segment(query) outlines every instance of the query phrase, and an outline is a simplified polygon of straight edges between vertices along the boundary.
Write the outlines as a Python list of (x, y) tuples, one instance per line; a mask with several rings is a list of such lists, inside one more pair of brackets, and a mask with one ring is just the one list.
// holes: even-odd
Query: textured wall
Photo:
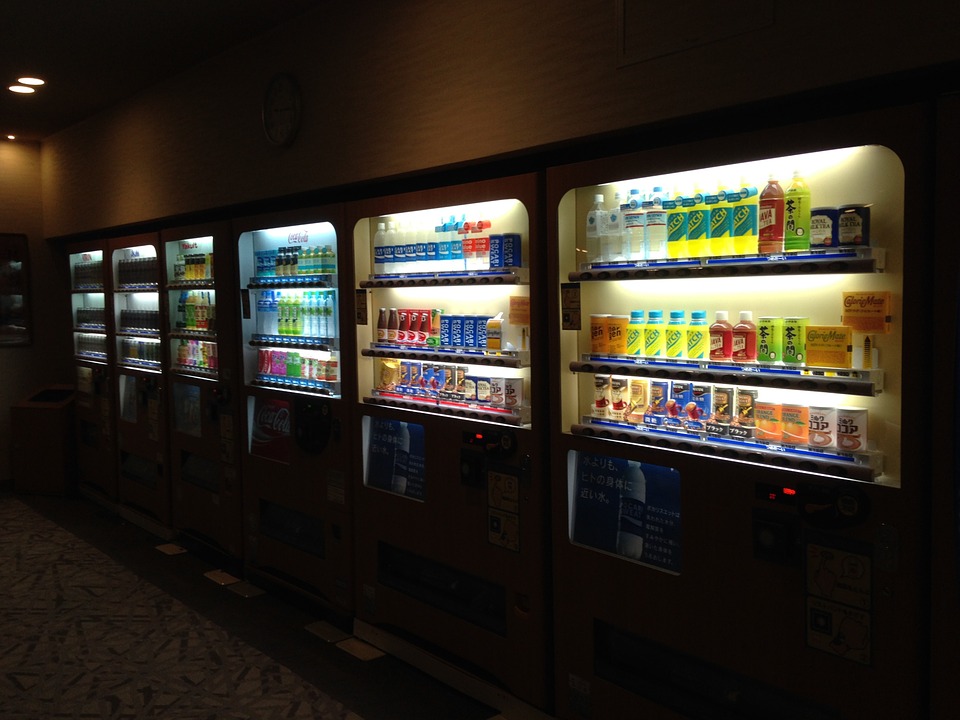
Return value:
[[(44, 229), (48, 236), (58, 236), (456, 164), (715, 109), (958, 58), (954, 32), (960, 24), (960, 5), (924, 0), (912, 4), (874, 3), (869, 7), (816, 0), (793, 6), (755, 1), (718, 6), (700, 1), (674, 6), (630, 0), (556, 0), (552, 2), (421, 0), (417, 2), (330, 3), (305, 18), (205, 64), (46, 141), (43, 148)], [(268, 78), (277, 71), (294, 72), (303, 88), (304, 124), (294, 146), (280, 150), (265, 143), (260, 126), (260, 101)]]

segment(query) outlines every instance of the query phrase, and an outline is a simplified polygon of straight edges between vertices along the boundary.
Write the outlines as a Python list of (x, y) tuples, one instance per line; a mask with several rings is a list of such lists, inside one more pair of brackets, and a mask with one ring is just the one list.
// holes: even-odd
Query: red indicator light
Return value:
[(483, 435), (480, 433), (476, 433), (475, 435), (475, 439), (479, 440), (483, 440)]
[(768, 498), (769, 500), (773, 501), (777, 500), (777, 494), (773, 492), (769, 493)]
[(796, 489), (785, 487), (782, 490), (784, 495), (793, 496), (795, 496), (797, 493)]

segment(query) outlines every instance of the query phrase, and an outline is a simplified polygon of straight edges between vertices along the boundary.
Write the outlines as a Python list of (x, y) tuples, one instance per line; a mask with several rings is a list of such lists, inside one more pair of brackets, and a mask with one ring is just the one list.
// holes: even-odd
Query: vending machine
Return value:
[(115, 238), (107, 245), (112, 283), (112, 320), (115, 331), (111, 349), (117, 401), (117, 487), (118, 509), (121, 514), (163, 536), (171, 535), (170, 485), (166, 453), (166, 410), (163, 324), (160, 301), (160, 239), (158, 234), (152, 233), (129, 237)]
[(906, 718), (923, 716), (927, 550), (925, 517), (936, 454), (923, 427), (937, 414), (926, 367), (932, 298), (925, 287), (935, 241), (922, 208), (932, 189), (925, 161), (932, 137), (902, 128), (929, 128), (927, 109), (912, 107), (681, 144), (550, 169), (546, 187), (551, 251), (551, 356), (555, 364), (550, 394), (559, 401), (552, 425), (556, 713), (563, 718), (652, 717)]
[(104, 245), (101, 241), (72, 245), (67, 252), (71, 282), (71, 310), (76, 378), (76, 434), (78, 487), (81, 492), (109, 505), (115, 503), (117, 497), (116, 434), (114, 417), (115, 407), (112, 367), (114, 352), (112, 344), (113, 323), (112, 310), (112, 295), (109, 291), (109, 263), (104, 265)]
[(237, 293), (232, 291), (236, 276), (232, 235), (229, 223), (168, 229), (161, 233), (163, 250), (163, 300), (168, 321), (165, 330), (168, 348), (163, 359), (168, 368), (167, 396), (170, 479), (172, 490), (172, 525), (179, 533), (239, 565), (242, 554), (242, 494), (239, 469), (239, 406), (237, 395), (235, 308)]
[(351, 472), (352, 462), (348, 415), (351, 409), (344, 396), (353, 368), (345, 367), (341, 354), (353, 327), (343, 316), (341, 278), (350, 277), (352, 262), (340, 236), (341, 207), (332, 206), (288, 214), (238, 220), (234, 227), (238, 242), (242, 385), (242, 464), (244, 483), (244, 563), (248, 574), (305, 595), (340, 612), (353, 612)]
[(545, 708), (549, 701), (548, 644), (549, 624), (544, 395), (546, 344), (540, 320), (545, 309), (537, 175), (531, 174), (362, 201), (348, 206), (346, 227), (353, 231), (356, 272), (355, 304), (358, 410), (353, 431), (362, 442), (357, 449), (356, 552), (357, 634), (432, 673), (439, 663), (470, 685), (468, 691), (494, 707), (515, 701), (531, 708)]

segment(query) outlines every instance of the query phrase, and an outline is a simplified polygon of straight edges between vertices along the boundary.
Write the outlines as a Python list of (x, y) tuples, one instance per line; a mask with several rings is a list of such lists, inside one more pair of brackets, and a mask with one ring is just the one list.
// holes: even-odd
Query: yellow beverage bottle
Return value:
[(681, 310), (675, 310), (670, 312), (670, 318), (666, 330), (666, 351), (665, 353), (667, 358), (682, 358), (685, 354), (687, 342), (687, 327), (685, 319), (685, 312)]
[(709, 254), (708, 238), (709, 220), (709, 211), (705, 202), (705, 195), (699, 187), (695, 186), (694, 192), (690, 199), (692, 203), (688, 210), (687, 237), (686, 249), (688, 257), (694, 258), (705, 257)]
[(645, 327), (644, 340), (644, 353), (647, 357), (662, 358), (666, 357), (666, 336), (662, 310), (650, 310), (648, 313), (648, 320)]
[(735, 255), (756, 255), (758, 251), (758, 205), (759, 197), (757, 187), (746, 184), (741, 178), (741, 188), (739, 192), (739, 202), (733, 207), (733, 242)]
[(709, 219), (709, 241), (710, 255), (716, 257), (733, 254), (732, 223), (732, 215), (731, 206), (726, 197), (727, 190), (723, 185), (719, 185), (716, 193), (707, 196), (706, 201), (710, 208)]
[(672, 259), (687, 258), (687, 243), (688, 209), (683, 206), (683, 197), (674, 193), (672, 199), (664, 200), (663, 205), (667, 212), (667, 257)]

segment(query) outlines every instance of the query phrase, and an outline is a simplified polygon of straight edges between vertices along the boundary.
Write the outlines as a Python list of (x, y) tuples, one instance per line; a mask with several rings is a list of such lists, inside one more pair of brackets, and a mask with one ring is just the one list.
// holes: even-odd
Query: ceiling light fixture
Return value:
[(11, 141), (16, 139), (16, 136), (11, 134), (9, 134), (6, 136), (8, 140), (12, 140)]
[(41, 86), (45, 84), (45, 81), (39, 78), (33, 77), (20, 77), (17, 82), (23, 85), (32, 86)]
[(11, 85), (8, 89), (12, 92), (23, 94), (29, 94), (35, 92), (35, 88), (23, 85)]

